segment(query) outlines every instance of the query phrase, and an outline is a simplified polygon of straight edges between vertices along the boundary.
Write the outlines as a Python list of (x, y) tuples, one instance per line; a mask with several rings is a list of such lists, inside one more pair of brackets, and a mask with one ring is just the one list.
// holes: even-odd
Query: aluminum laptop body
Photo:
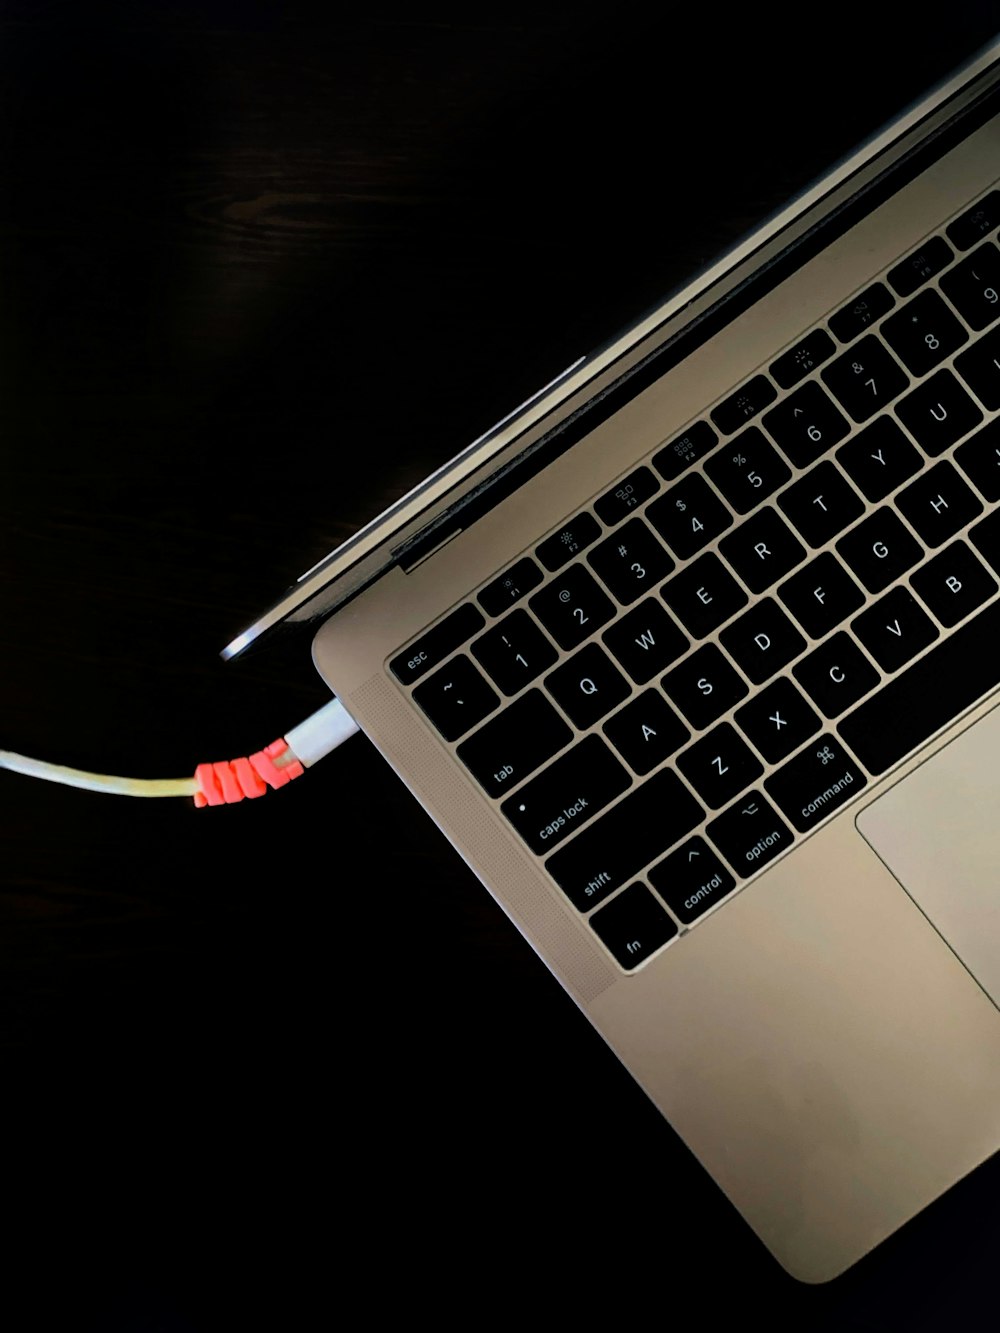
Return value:
[(1000, 711), (994, 712), (1000, 675), (1000, 321), (1000, 47), (990, 49), (608, 348), (580, 362), (302, 578), (273, 609), (226, 650), (230, 657), (279, 622), (314, 624), (317, 670), (780, 1263), (799, 1279), (822, 1282), (842, 1271), (995, 1151), (1000, 1141)]

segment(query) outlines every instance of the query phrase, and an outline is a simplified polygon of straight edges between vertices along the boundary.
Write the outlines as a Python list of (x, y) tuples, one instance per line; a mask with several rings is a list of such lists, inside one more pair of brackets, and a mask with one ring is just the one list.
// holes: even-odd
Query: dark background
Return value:
[[(924, 17), (849, 3), (776, 22), (767, 13), (514, 5), (475, 13), (415, 5), (404, 18), (376, 4), (309, 18), (292, 6), (208, 3), (90, 5), (0, 1), (0, 434), (3, 462), (3, 747), (94, 770), (168, 777), (264, 745), (324, 701), (304, 639), (284, 638), (228, 666), (217, 651), (305, 568), (568, 363), (644, 310), (1000, 28), (996, 5), (954, 5)], [(355, 1301), (371, 1320), (666, 1316), (691, 1291), (706, 1321), (762, 1314), (778, 1327), (890, 1329), (961, 1324), (991, 1306), (1000, 1168), (992, 1162), (836, 1283), (802, 1288), (779, 1270), (367, 743), (358, 739), (291, 788), (225, 811), (92, 795), (2, 774), (4, 886), (0, 906), (0, 1116), (5, 1270), (0, 1281), (0, 1321), (12, 1330), (54, 1326), (123, 1331), (331, 1325)]]

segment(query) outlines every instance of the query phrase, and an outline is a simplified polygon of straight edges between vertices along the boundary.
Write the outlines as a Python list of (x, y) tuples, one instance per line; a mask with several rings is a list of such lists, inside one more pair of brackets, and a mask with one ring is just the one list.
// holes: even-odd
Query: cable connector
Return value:
[(248, 798), (255, 799), (292, 781), (360, 729), (338, 699), (334, 699), (279, 739), (252, 755), (231, 760), (198, 765), (194, 778), (153, 780), (98, 774), (41, 761), (12, 752), (0, 750), (0, 768), (89, 790), (142, 797), (191, 796), (198, 808), (236, 803)]

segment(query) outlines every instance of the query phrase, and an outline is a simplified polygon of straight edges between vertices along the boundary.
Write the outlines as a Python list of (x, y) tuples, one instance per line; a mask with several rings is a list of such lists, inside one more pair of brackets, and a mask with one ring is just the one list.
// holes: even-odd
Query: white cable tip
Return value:
[(0, 768), (88, 790), (141, 797), (158, 797), (193, 796), (199, 788), (195, 778), (173, 779), (141, 779), (99, 774), (50, 763), (0, 749)]
[(286, 733), (284, 739), (296, 758), (307, 768), (320, 760), (361, 729), (344, 707), (338, 697), (333, 699), (297, 726)]

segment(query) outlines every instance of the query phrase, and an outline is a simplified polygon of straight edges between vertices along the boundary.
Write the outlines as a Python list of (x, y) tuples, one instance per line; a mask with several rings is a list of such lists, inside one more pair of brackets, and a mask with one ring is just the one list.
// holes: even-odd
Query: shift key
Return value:
[(570, 835), (630, 785), (631, 777), (599, 736), (591, 735), (570, 750), (503, 803), (501, 810), (535, 853), (544, 853)]
[(660, 856), (701, 822), (704, 811), (672, 770), (663, 769), (623, 800), (564, 849), (547, 860), (546, 868), (576, 908), (587, 911), (631, 878), (647, 864)]

